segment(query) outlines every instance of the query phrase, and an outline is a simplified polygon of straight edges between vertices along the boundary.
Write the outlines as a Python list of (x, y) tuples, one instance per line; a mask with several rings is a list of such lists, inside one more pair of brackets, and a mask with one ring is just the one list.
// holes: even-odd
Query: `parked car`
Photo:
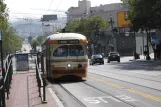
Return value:
[(108, 55), (108, 57), (107, 62), (110, 63), (110, 61), (116, 61), (120, 62), (120, 56), (118, 52), (110, 52)]
[(89, 60), (90, 65), (97, 64), (95, 63), (99, 63), (101, 64), (99, 65), (104, 64), (104, 57), (103, 59), (102, 55), (92, 55), (90, 61)]

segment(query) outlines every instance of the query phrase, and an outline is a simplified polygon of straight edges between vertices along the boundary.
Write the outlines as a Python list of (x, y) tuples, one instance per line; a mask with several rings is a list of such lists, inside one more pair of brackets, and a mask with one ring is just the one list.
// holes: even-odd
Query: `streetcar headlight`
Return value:
[(69, 64), (66, 66), (70, 68), (71, 66), (71, 64)]
[(80, 64), (78, 64), (78, 68), (82, 68), (82, 65)]

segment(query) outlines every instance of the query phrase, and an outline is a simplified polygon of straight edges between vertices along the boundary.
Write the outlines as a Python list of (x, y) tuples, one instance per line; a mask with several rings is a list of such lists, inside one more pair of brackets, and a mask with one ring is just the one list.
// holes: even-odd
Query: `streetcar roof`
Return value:
[(83, 40), (87, 40), (87, 39), (84, 35), (76, 33), (57, 33), (59, 34), (54, 34), (47, 37), (47, 40), (67, 40), (76, 39)]

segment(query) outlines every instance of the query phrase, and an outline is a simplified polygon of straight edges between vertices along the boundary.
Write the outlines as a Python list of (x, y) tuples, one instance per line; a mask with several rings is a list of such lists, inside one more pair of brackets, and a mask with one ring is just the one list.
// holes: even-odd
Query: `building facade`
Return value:
[[(91, 51), (95, 51), (94, 52), (90, 52), (91, 54), (98, 53), (105, 53), (106, 56), (111, 50), (113, 51), (117, 51), (119, 52), (121, 56), (129, 56), (133, 55), (134, 50), (135, 51), (140, 54), (143, 54), (144, 50), (145, 51), (147, 43), (146, 38), (146, 33), (143, 35), (140, 33), (129, 32), (130, 26), (131, 25), (129, 20), (125, 19), (128, 17), (127, 12), (128, 6), (124, 3), (116, 3), (103, 5), (92, 7), (91, 6), (91, 2), (87, 0), (81, 0), (83, 1), (78, 1), (78, 7), (72, 7), (68, 9), (67, 16), (67, 21), (69, 22), (75, 19), (85, 18), (89, 18), (93, 16), (102, 16), (105, 20), (109, 21), (111, 17), (114, 22), (113, 24), (113, 28), (119, 29), (117, 33), (112, 32), (112, 27), (109, 27), (106, 32), (102, 32), (100, 35), (100, 39), (98, 40), (96, 44), (92, 44), (92, 42), (89, 43)], [(151, 44), (149, 44), (149, 48), (151, 54), (153, 51)], [(155, 35), (159, 35), (158, 33)]]

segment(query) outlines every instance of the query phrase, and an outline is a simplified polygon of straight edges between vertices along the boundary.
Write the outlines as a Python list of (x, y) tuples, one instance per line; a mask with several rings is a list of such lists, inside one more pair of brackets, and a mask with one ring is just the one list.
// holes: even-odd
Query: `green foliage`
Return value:
[(31, 44), (33, 39), (33, 37), (31, 36), (29, 36), (28, 39), (29, 44)]
[[(147, 48), (148, 46), (147, 51), (147, 59), (151, 58), (149, 56), (149, 50), (148, 43), (149, 41), (152, 46), (151, 40), (151, 36), (150, 31), (152, 29), (160, 29), (161, 27), (161, 0), (130, 0), (128, 1), (129, 5), (128, 18), (130, 19), (133, 25), (133, 29), (134, 31), (138, 31), (140, 29), (145, 30), (147, 33)], [(153, 49), (154, 51), (154, 46)]]
[(77, 28), (79, 25), (79, 20), (73, 20), (73, 21), (68, 24), (67, 23), (66, 30), (70, 32), (75, 32)]
[(95, 33), (98, 33), (100, 31), (105, 31), (108, 27), (108, 23), (107, 21), (102, 18), (104, 17), (98, 16), (94, 16), (90, 18), (82, 18), (79, 20), (73, 20), (72, 22), (68, 23), (66, 27), (66, 31), (80, 33), (86, 35), (88, 35), (88, 37), (93, 36), (91, 35), (95, 35)]
[(6, 5), (3, 1), (4, 0), (0, 0), (0, 30), (2, 34), (2, 40), (3, 46), (2, 44), (3, 52), (4, 53), (12, 53), (16, 51), (16, 50), (20, 50), (22, 46), (23, 38), (22, 38), (18, 36), (17, 37), (17, 33), (16, 30), (9, 25), (8, 20), (8, 15)]
[(36, 40), (40, 43), (38, 44), (42, 44), (46, 38), (46, 36), (38, 36)]
[(36, 51), (36, 47), (40, 45), (39, 41), (35, 39), (33, 39), (31, 45), (34, 50), (35, 51)]
[(136, 31), (141, 28), (144, 29), (150, 30), (151, 29), (156, 29), (161, 27), (161, 20), (160, 22), (161, 14), (161, 0), (129, 0), (129, 7), (128, 16), (130, 17), (128, 17), (131, 21)]
[(23, 38), (17, 36), (15, 29), (14, 30), (11, 26), (8, 30), (9, 31), (4, 31), (2, 35), (3, 35), (2, 39), (3, 37), (3, 50), (6, 52), (7, 51), (11, 53), (11, 52), (15, 52), (16, 50), (20, 50), (22, 46)]
[(85, 25), (86, 31), (86, 33), (87, 31), (90, 36), (95, 35), (95, 33), (98, 33), (100, 31), (104, 31), (109, 28), (107, 27), (109, 26), (107, 21), (102, 18), (104, 17), (99, 16), (96, 16), (92, 17), (88, 19), (87, 20), (86, 27)]

